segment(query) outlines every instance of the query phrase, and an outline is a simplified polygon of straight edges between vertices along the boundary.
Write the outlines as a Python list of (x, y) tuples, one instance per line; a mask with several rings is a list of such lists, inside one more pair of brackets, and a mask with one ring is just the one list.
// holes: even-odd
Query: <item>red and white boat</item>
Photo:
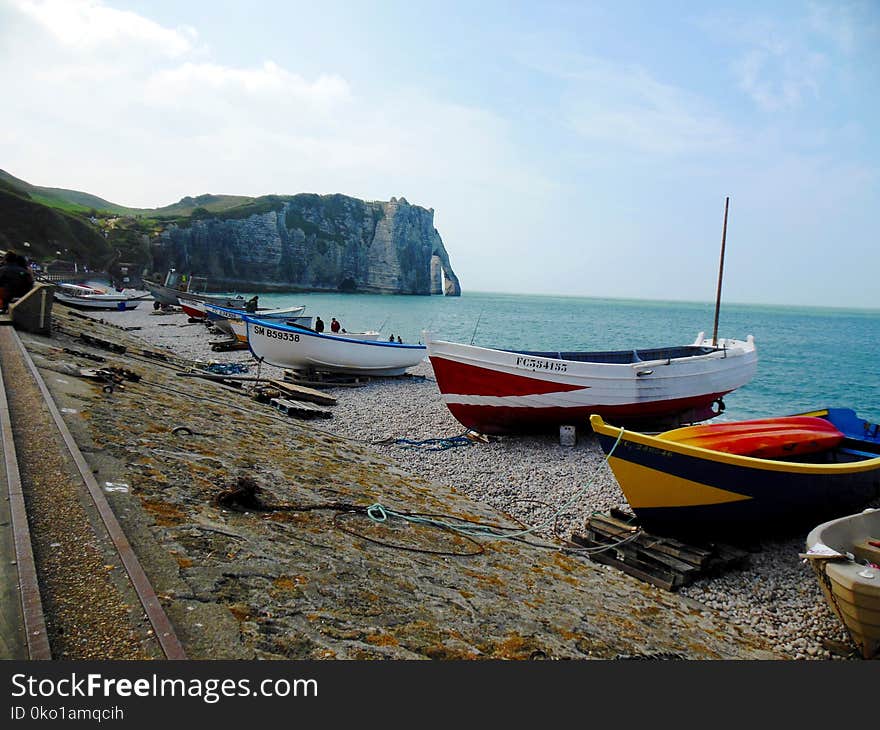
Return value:
[(197, 319), (201, 320), (207, 318), (207, 313), (205, 307), (205, 303), (201, 301), (187, 298), (183, 294), (179, 298), (179, 303), (184, 313), (188, 315), (192, 319)]
[(454, 417), (469, 429), (490, 434), (549, 430), (563, 424), (585, 424), (593, 412), (626, 423), (682, 424), (703, 421), (718, 415), (723, 409), (722, 396), (747, 383), (756, 374), (757, 356), (753, 335), (744, 340), (720, 339), (715, 344), (701, 332), (691, 345), (647, 349), (595, 352), (543, 352), (493, 349), (435, 340), (425, 331), (427, 350), (442, 397)]

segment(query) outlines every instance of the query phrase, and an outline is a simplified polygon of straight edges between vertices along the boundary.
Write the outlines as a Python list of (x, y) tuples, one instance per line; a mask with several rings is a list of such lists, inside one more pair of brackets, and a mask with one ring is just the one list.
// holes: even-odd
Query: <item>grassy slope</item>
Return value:
[[(112, 256), (112, 249), (102, 234), (87, 221), (74, 214), (59, 210), (30, 199), (28, 194), (14, 188), (0, 180), (0, 248), (17, 250), (36, 260), (55, 258), (58, 250), (62, 250), (62, 258), (75, 258), (96, 268), (104, 265)], [(29, 248), (22, 246), (25, 241), (31, 243)]]
[(194, 198), (186, 197), (176, 203), (158, 208), (131, 208), (113, 203), (91, 194), (67, 189), (36, 186), (15, 177), (0, 169), (0, 182), (26, 193), (33, 200), (48, 206), (69, 212), (87, 214), (93, 210), (125, 216), (142, 217), (186, 217), (199, 207), (212, 212), (220, 212), (252, 202), (253, 198), (243, 196), (206, 194)]
[(5, 171), (0, 170), (0, 182), (27, 194), (34, 201), (56, 208), (70, 212), (86, 213), (93, 209), (106, 211), (121, 214), (132, 214), (133, 209), (126, 208), (109, 202), (96, 196), (81, 192), (62, 189), (36, 186), (15, 177)]

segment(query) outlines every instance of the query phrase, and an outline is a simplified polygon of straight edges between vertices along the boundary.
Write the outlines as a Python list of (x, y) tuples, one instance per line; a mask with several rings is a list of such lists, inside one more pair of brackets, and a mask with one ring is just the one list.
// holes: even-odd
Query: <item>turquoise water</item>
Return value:
[[(260, 306), (306, 305), (306, 314), (320, 315), (328, 326), (334, 315), (348, 330), (379, 329), (386, 334), (393, 333), (408, 342), (421, 341), (423, 329), (429, 329), (438, 338), (479, 345), (539, 350), (598, 350), (690, 344), (701, 330), (711, 337), (715, 304), (482, 293), (466, 293), (457, 298), (444, 297), (319, 294), (260, 294)], [(861, 417), (880, 422), (880, 310), (854, 310), (722, 304), (718, 336), (744, 339), (749, 333), (755, 336), (759, 357), (758, 373), (750, 383), (726, 397), (725, 420), (787, 414), (828, 406), (853, 407)]]

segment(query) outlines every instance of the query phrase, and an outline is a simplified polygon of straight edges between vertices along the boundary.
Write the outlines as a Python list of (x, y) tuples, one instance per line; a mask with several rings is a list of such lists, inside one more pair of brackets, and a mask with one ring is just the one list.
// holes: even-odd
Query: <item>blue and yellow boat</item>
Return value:
[(746, 535), (768, 528), (781, 529), (807, 525), (849, 513), (880, 497), (880, 426), (859, 418), (852, 409), (830, 408), (799, 415), (828, 420), (843, 436), (827, 449), (805, 453), (792, 448), (792, 456), (772, 459), (704, 448), (677, 439), (677, 433), (647, 435), (606, 424), (598, 414), (589, 419), (625, 497), (645, 529), (659, 534), (728, 535), (737, 530)]

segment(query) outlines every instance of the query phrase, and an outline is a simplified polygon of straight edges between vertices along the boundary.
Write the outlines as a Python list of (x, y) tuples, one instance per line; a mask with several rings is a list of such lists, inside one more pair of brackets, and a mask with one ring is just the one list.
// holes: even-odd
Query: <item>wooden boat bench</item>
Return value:
[(852, 549), (855, 556), (858, 562), (870, 562), (876, 565), (880, 565), (880, 535), (873, 537), (868, 537), (855, 543)]

